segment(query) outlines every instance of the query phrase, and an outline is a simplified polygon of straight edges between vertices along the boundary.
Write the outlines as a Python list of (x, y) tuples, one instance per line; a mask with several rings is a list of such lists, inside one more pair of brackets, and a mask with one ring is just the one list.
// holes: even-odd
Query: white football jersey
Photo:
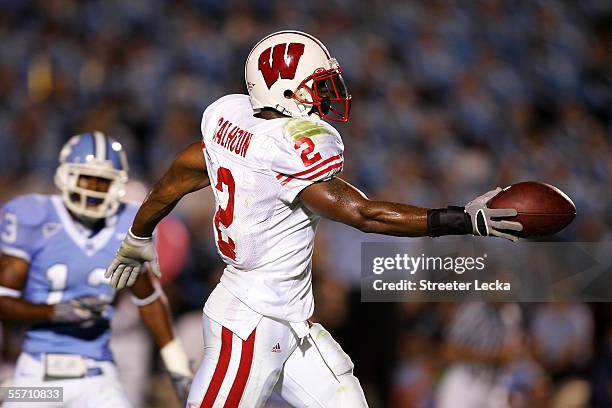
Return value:
[(333, 127), (319, 119), (304, 119), (282, 118), (267, 120), (254, 117), (248, 95), (226, 95), (209, 106), (204, 113), (201, 127), (203, 138), (202, 146), (217, 208), (213, 221), (213, 226), (218, 252), (227, 265), (220, 282), (229, 292), (257, 313), (291, 322), (303, 322), (312, 315), (314, 305), (311, 283), (311, 263), (315, 232), (319, 217), (308, 211), (296, 198), (302, 189), (316, 182), (327, 180), (343, 169), (343, 145), (340, 135)]

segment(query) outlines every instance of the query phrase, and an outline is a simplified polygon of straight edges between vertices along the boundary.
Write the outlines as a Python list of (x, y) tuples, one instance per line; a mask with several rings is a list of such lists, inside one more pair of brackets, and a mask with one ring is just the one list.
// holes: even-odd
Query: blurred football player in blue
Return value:
[[(29, 194), (17, 197), (4, 205), (0, 227), (0, 319), (29, 323), (22, 353), (18, 360), (12, 386), (18, 387), (31, 386), (63, 387), (63, 403), (37, 403), (38, 407), (62, 406), (119, 408), (130, 406), (117, 373), (109, 343), (115, 291), (104, 276), (105, 269), (128, 231), (138, 207), (121, 201), (127, 180), (127, 160), (121, 144), (98, 131), (73, 136), (61, 150), (54, 182), (62, 195)], [(178, 341), (174, 339), (165, 300), (158, 283), (153, 281), (149, 273), (143, 273), (132, 288), (132, 296), (145, 323), (152, 332), (180, 399), (185, 399), (191, 374), (186, 357)], [(19, 403), (5, 402), (5, 407), (24, 406)], [(159, 265), (151, 265), (155, 273), (159, 272)]]

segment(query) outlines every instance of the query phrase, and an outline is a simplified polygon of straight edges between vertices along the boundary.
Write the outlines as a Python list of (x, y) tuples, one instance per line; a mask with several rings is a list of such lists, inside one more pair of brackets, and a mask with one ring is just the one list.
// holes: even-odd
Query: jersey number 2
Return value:
[(308, 137), (300, 137), (295, 143), (294, 148), (298, 150), (302, 148), (302, 146), (306, 146), (302, 151), (300, 156), (305, 166), (307, 167), (317, 162), (322, 158), (319, 152), (312, 154), (314, 150), (315, 146), (314, 142)]
[(226, 207), (224, 210), (220, 205), (215, 214), (214, 223), (217, 234), (217, 241), (218, 247), (221, 253), (231, 259), (236, 260), (235, 246), (235, 242), (227, 235), (227, 241), (223, 240), (222, 232), (220, 226), (227, 228), (232, 224), (234, 213), (234, 204), (235, 182), (230, 170), (221, 166), (217, 173), (217, 179), (216, 190), (223, 192), (223, 185), (227, 185), (228, 199)]

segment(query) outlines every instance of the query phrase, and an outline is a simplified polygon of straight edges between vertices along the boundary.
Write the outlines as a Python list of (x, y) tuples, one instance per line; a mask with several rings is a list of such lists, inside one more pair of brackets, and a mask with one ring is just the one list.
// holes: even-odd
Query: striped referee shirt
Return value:
[[(500, 352), (503, 346), (505, 333), (505, 329), (498, 308), (491, 304), (485, 303), (466, 303), (461, 305), (454, 318), (447, 334), (447, 341), (474, 351), (489, 354)], [(492, 380), (496, 372), (496, 366), (489, 363), (481, 363), (470, 361), (454, 363), (469, 371), (472, 375)]]

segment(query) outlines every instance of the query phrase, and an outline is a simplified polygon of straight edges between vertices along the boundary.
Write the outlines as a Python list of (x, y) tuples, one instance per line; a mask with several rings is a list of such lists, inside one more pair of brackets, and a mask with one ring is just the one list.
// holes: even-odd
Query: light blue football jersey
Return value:
[[(130, 227), (138, 207), (133, 204), (123, 204), (116, 215), (106, 220), (106, 226), (91, 237), (87, 237), (87, 231), (74, 221), (59, 196), (32, 194), (17, 197), (4, 205), (0, 227), (0, 247), (3, 253), (27, 260), (30, 266), (26, 285), (21, 296), (30, 302), (38, 304), (50, 304), (65, 303), (72, 299), (85, 296), (96, 296), (113, 301), (115, 291), (103, 274)], [(30, 353), (62, 353), (77, 354), (98, 360), (113, 360), (109, 346), (110, 325), (113, 313), (112, 307), (108, 315), (96, 324), (88, 326), (81, 324), (60, 324), (49, 322), (34, 324), (27, 330), (24, 351)]]

